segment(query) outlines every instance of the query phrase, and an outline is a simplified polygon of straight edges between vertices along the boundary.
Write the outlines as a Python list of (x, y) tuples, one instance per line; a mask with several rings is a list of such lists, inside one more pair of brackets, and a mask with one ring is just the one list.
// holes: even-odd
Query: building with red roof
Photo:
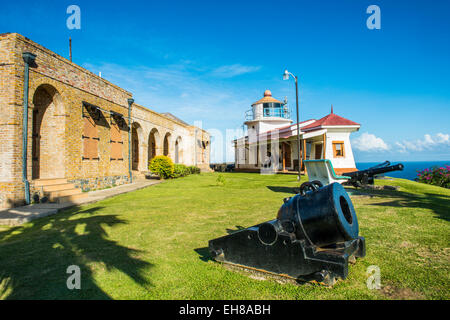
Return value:
[(285, 172), (290, 171), (298, 171), (299, 167), (304, 170), (303, 159), (330, 159), (337, 174), (356, 170), (350, 139), (350, 134), (359, 130), (361, 124), (335, 114), (332, 106), (329, 114), (317, 120), (311, 119), (299, 122), (300, 148), (300, 160), (297, 149), (297, 124), (290, 119), (290, 112), (286, 101), (282, 102), (273, 98), (270, 90), (265, 90), (263, 98), (252, 104), (252, 109), (247, 111), (245, 124), (248, 134), (244, 137), (234, 140), (235, 152), (235, 166), (237, 170), (248, 171), (258, 171), (268, 169)]

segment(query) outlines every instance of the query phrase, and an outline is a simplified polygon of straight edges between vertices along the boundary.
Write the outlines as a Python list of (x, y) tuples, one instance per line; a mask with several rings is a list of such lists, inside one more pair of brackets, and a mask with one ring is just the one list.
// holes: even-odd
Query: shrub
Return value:
[(174, 165), (172, 161), (169, 157), (161, 155), (157, 156), (152, 159), (149, 165), (149, 170), (152, 172), (156, 174), (161, 178), (166, 179), (172, 177), (172, 176), (174, 172)]
[(200, 172), (200, 168), (199, 168), (195, 166), (189, 166), (188, 169), (191, 174), (199, 174)]
[(223, 186), (224, 185), (226, 181), (223, 175), (221, 174), (219, 174), (216, 180), (216, 184), (220, 186)]
[(417, 179), (415, 179), (419, 182), (435, 185), (446, 188), (450, 188), (450, 166), (446, 165), (445, 167), (438, 167), (428, 168), (424, 170), (420, 171), (418, 169)]
[(187, 166), (183, 164), (175, 164), (174, 167), (174, 169), (172, 177), (174, 178), (183, 177), (190, 174), (190, 172)]

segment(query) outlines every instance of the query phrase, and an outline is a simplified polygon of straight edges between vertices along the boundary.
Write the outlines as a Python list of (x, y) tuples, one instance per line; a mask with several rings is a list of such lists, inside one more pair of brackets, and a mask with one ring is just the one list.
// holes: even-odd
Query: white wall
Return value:
[(260, 121), (259, 132), (262, 133), (267, 132), (267, 131), (286, 126), (291, 124), (292, 121), (280, 118), (265, 118), (264, 121)]
[[(355, 163), (350, 141), (350, 132), (346, 132), (334, 130), (330, 131), (329, 129), (326, 135), (326, 153), (325, 158), (331, 160), (332, 164), (334, 168), (356, 168)], [(344, 157), (334, 158), (332, 141), (344, 141)]]

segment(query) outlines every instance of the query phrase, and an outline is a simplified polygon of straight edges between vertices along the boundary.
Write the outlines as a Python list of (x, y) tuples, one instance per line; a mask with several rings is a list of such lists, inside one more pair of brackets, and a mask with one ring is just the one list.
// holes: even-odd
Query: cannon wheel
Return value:
[(323, 185), (320, 181), (316, 180), (315, 180), (311, 182), (304, 182), (300, 187), (300, 189), (299, 194), (303, 196), (304, 195), (308, 192), (317, 190), (321, 187), (323, 187)]
[(316, 189), (323, 187), (323, 184), (318, 180), (313, 180), (315, 181), (310, 182), (318, 188)]

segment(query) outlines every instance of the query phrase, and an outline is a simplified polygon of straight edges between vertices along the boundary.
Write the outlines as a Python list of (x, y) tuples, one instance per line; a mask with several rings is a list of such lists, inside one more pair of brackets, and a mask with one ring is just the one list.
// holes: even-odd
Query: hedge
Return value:
[(161, 155), (157, 156), (152, 159), (149, 165), (149, 170), (154, 173), (158, 175), (161, 178), (166, 179), (172, 177), (174, 173), (174, 165), (172, 161), (169, 157)]

